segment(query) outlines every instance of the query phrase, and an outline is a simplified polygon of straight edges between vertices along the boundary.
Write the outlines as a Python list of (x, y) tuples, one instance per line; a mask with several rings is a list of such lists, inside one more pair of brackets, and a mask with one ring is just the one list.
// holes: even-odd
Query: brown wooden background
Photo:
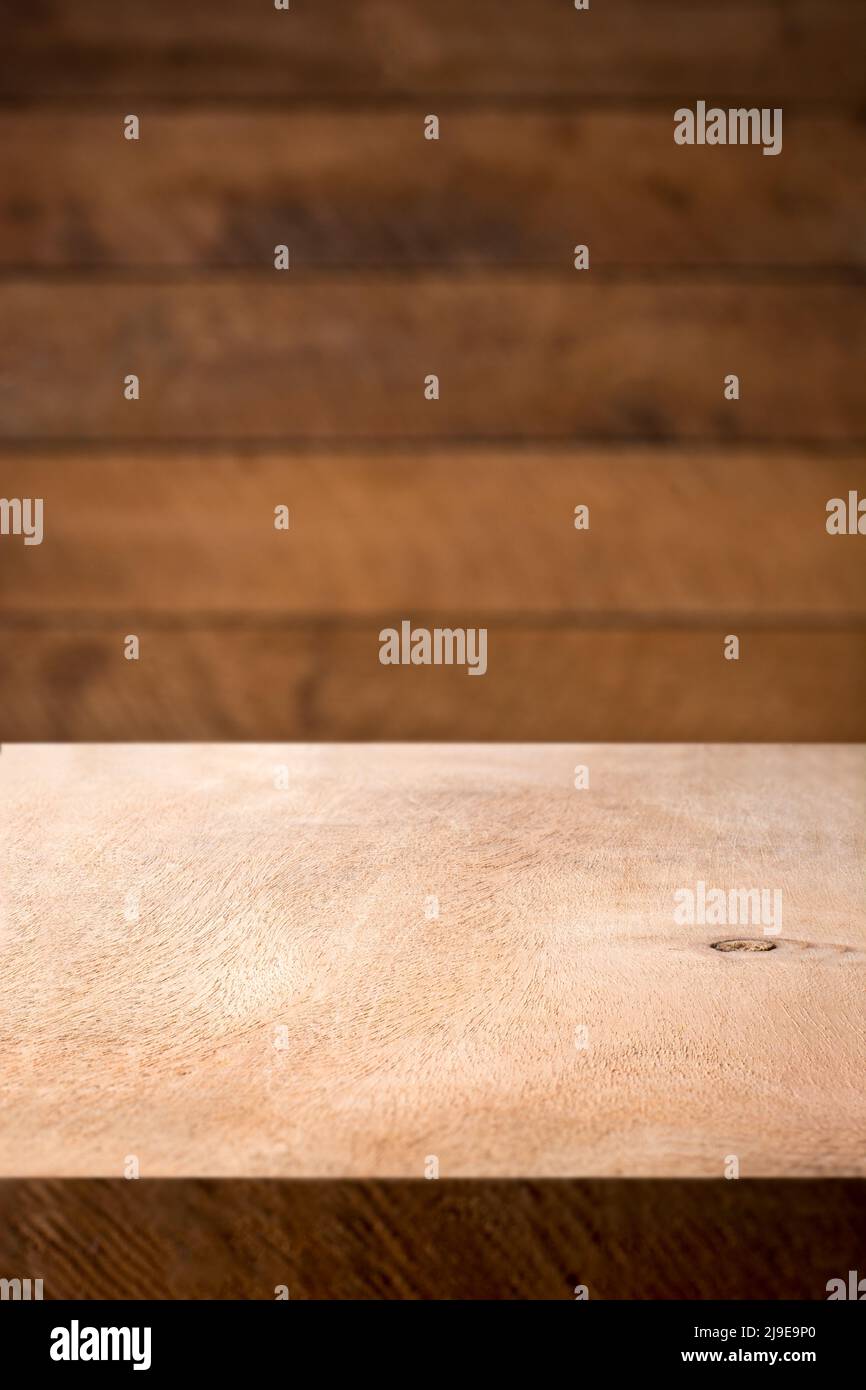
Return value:
[[(265, 3), (0, 2), (0, 496), (44, 496), (47, 535), (41, 548), (0, 539), (0, 737), (7, 739), (317, 738), (862, 739), (866, 734), (866, 539), (825, 534), (825, 500), (866, 486), (864, 121), (866, 9), (858, 0), (669, 0), (651, 5), (609, 0), (579, 14), (564, 0), (333, 0), (277, 13)], [(406, 617), (424, 624), (488, 626), (489, 673), (380, 667), (377, 631)], [(676, 148), (672, 111), (698, 101), (784, 107), (784, 150), (774, 159), (753, 148)], [(741, 375), (742, 400), (723, 401), (725, 373)], [(572, 269), (572, 246), (590, 244), (591, 271)], [(740, 663), (721, 658), (726, 633), (741, 635)], [(293, 269), (273, 271), (274, 244), (289, 244)], [(123, 401), (123, 376), (140, 375), (142, 400)], [(123, 636), (141, 636), (141, 662), (123, 660)], [(573, 507), (590, 504), (591, 531), (573, 531)], [(291, 507), (291, 532), (272, 530), (276, 504)], [(426, 373), (441, 376), (442, 400), (423, 400)], [(122, 139), (123, 116), (141, 117), (140, 142)], [(439, 142), (421, 138), (425, 114), (441, 118)]]

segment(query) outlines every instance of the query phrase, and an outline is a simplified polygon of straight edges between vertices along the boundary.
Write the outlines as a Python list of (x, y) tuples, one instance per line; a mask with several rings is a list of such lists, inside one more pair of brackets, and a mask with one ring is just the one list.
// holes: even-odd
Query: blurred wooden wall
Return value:
[[(866, 487), (864, 120), (866, 8), (859, 0), (667, 0), (653, 5), (597, 0), (582, 14), (564, 0), (294, 0), (288, 14), (263, 3), (4, 0), (0, 17), (0, 496), (45, 498), (44, 544), (0, 536), (0, 739), (861, 739), (866, 737), (866, 538), (826, 535), (825, 501)], [(457, 669), (382, 668), (377, 631), (406, 617), (423, 626), (487, 626), (490, 668), (482, 680)], [(674, 146), (673, 111), (696, 102), (784, 107), (784, 151)], [(723, 400), (723, 377), (740, 374), (741, 401)], [(591, 270), (574, 271), (572, 247), (590, 245)], [(726, 634), (741, 636), (740, 662), (722, 659)], [(126, 374), (141, 376), (141, 400), (123, 400)], [(141, 661), (123, 659), (127, 633), (141, 636)], [(123, 139), (123, 116), (140, 116), (141, 140)], [(291, 508), (290, 532), (273, 530), (274, 506)], [(590, 531), (573, 530), (576, 504), (590, 505)], [(441, 400), (424, 400), (426, 374), (440, 375)], [(291, 270), (273, 269), (277, 243), (290, 246)], [(422, 138), (425, 115), (441, 119), (439, 142)]]

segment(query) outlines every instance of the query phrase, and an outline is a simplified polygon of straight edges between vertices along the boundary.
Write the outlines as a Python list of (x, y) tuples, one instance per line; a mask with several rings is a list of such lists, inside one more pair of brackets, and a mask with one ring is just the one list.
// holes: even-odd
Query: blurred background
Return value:
[[(864, 108), (866, 9), (859, 0), (666, 0), (573, 7), (569, 0), (316, 0), (279, 13), (269, 3), (0, 0), (0, 496), (44, 498), (44, 544), (0, 537), (0, 739), (268, 739), (859, 740), (866, 737), (866, 539), (826, 534), (827, 499), (866, 493)], [(378, 631), (408, 618), (418, 626), (487, 626), (489, 672), (380, 666)], [(766, 159), (758, 147), (676, 147), (672, 113), (696, 103), (784, 108), (782, 155)], [(124, 636), (140, 636), (141, 660), (124, 660)], [(740, 636), (740, 661), (723, 659), (726, 635)], [(727, 374), (740, 376), (740, 400), (723, 398)], [(124, 378), (140, 377), (140, 400), (124, 399)], [(274, 530), (276, 506), (290, 508), (290, 530)], [(574, 246), (589, 247), (589, 270), (574, 269)], [(574, 530), (577, 505), (590, 507), (590, 529)], [(274, 269), (274, 246), (285, 244), (291, 269)], [(439, 117), (439, 141), (424, 139), (426, 116)], [(140, 140), (123, 138), (128, 114), (140, 120)], [(439, 376), (439, 400), (424, 399), (427, 375)]]

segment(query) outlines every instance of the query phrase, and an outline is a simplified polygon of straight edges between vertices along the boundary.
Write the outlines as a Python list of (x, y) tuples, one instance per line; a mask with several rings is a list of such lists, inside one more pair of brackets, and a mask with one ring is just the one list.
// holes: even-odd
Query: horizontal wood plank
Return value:
[[(739, 624), (710, 630), (669, 627), (581, 627), (540, 622), (488, 624), (488, 673), (478, 678), (455, 666), (384, 666), (379, 663), (379, 631), (407, 616), (430, 627), (465, 625), (480, 617), (451, 611), (438, 615), (407, 615), (401, 611), (354, 626), (332, 622), (199, 624), (117, 626), (113, 631), (79, 622), (5, 624), (0, 642), (1, 738), (12, 741), (252, 739), (381, 740), (450, 739), (782, 740), (866, 741), (866, 634), (862, 629), (778, 631)], [(132, 631), (141, 638), (141, 659), (137, 662), (124, 659), (124, 637)], [(739, 661), (723, 659), (724, 637), (733, 631), (741, 638)]]
[[(659, 448), (299, 450), (14, 449), (0, 455), (3, 496), (43, 499), (43, 544), (29, 547), (13, 535), (0, 539), (0, 613), (52, 617), (102, 614), (120, 624), (186, 613), (340, 618), (467, 608), (492, 621), (513, 614), (701, 617), (719, 623), (742, 619), (848, 622), (866, 619), (866, 543), (859, 537), (826, 532), (827, 500), (866, 494), (866, 465), (860, 452), (810, 452), (788, 450)], [(589, 507), (589, 530), (574, 530), (574, 509), (581, 503)], [(289, 531), (274, 530), (274, 511), (281, 505), (289, 507)]]
[(294, 5), (282, 14), (269, 5), (247, 6), (232, 0), (150, 0), (146, 6), (101, 0), (71, 6), (60, 0), (5, 0), (2, 11), (7, 31), (0, 65), (0, 95), (11, 97), (226, 97), (382, 97), (424, 94), (441, 97), (611, 97), (646, 99), (679, 95), (753, 99), (761, 106), (785, 101), (861, 101), (864, 93), (863, 52), (864, 16), (859, 0), (785, 0), (742, 0), (721, 5), (712, 0), (668, 0), (648, 8), (641, 0), (593, 6), (583, 14), (561, 0), (473, 0), (441, 0), (433, 7), (425, 0), (329, 0), (329, 4)]
[(586, 1284), (591, 1299), (826, 1299), (828, 1277), (855, 1266), (866, 1224), (866, 1181), (855, 1179), (741, 1179), (737, 1181), (642, 1180), (282, 1181), (231, 1179), (0, 1180), (0, 1262), (5, 1269), (44, 1280), (44, 1299), (273, 1299), (277, 1283), (287, 1285), (292, 1299), (573, 1299), (576, 1283)]
[(786, 117), (782, 156), (768, 159), (753, 147), (676, 147), (671, 114), (609, 110), (575, 113), (457, 111), (444, 116), (439, 144), (424, 141), (419, 112), (307, 111), (185, 111), (147, 113), (138, 144), (122, 139), (122, 112), (72, 113), (59, 122), (56, 113), (30, 109), (0, 113), (4, 174), (0, 195), (0, 266), (272, 266), (275, 245), (288, 245), (296, 267), (459, 266), (526, 266), (571, 269), (574, 244), (587, 244), (594, 268), (661, 266), (864, 266), (866, 222), (858, 175), (866, 163), (866, 130), (855, 118)]
[[(637, 437), (811, 439), (866, 438), (866, 404), (860, 367), (866, 353), (866, 290), (862, 285), (606, 283), (574, 271), (571, 278), (514, 276), (307, 278), (273, 270), (273, 280), (216, 278), (190, 284), (60, 283), (39, 280), (0, 285), (0, 428), (3, 438), (248, 438)], [(724, 380), (730, 372), (741, 377), (740, 400), (724, 400)], [(141, 399), (124, 399), (124, 379), (132, 372), (141, 378)], [(440, 377), (440, 400), (424, 399), (427, 375)]]
[[(422, 1177), (430, 1154), (444, 1177), (723, 1177), (733, 1153), (746, 1177), (866, 1177), (862, 1139), (866, 1105), (861, 1079), (866, 913), (861, 874), (866, 845), (866, 748), (600, 745), (292, 746), (254, 745), (4, 747), (0, 763), (4, 936), (0, 1032), (7, 1040), (0, 1170), (3, 1176), (122, 1177), (131, 1154), (145, 1177)], [(717, 923), (676, 915), (683, 890), (759, 888), (773, 910)], [(712, 944), (734, 937), (773, 948), (719, 953)], [(576, 791), (573, 768), (587, 765), (591, 785)]]

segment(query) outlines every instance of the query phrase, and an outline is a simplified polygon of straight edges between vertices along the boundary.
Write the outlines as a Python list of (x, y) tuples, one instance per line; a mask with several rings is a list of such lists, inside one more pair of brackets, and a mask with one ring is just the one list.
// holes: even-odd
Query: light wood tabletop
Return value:
[[(0, 1176), (161, 1177), (609, 1177), (848, 1176), (866, 1175), (866, 880), (866, 750), (855, 745), (401, 744), (5, 745), (0, 756), (0, 1047), (3, 1053)], [(716, 949), (732, 941), (755, 949)]]

